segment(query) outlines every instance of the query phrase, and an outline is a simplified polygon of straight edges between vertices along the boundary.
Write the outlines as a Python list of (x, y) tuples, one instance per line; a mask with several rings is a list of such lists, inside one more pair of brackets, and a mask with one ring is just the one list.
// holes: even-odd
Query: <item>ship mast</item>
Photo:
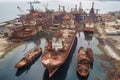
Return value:
[(61, 9), (61, 6), (59, 5), (58, 11), (62, 10)]
[(75, 6), (75, 11), (77, 11), (77, 3)]
[(65, 12), (65, 6), (61, 6), (63, 7), (63, 12)]

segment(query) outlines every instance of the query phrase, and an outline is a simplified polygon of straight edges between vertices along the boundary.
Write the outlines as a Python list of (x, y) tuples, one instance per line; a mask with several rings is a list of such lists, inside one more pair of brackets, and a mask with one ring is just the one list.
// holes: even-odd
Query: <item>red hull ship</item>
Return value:
[[(71, 28), (70, 27), (72, 25), (69, 25), (69, 29), (68, 27), (67, 30), (65, 27), (61, 29), (60, 30), (58, 34), (56, 32), (57, 39), (54, 35), (53, 39), (54, 38), (56, 39), (54, 43), (54, 41), (50, 41), (49, 39), (48, 44), (49, 45), (45, 48), (44, 55), (43, 53), (41, 60), (42, 58), (42, 62), (44, 66), (48, 70), (49, 74), (49, 78), (53, 76), (55, 72), (59, 69), (62, 64), (65, 63), (66, 59), (67, 59), (73, 45), (76, 37), (77, 30), (74, 28), (75, 29)], [(59, 39), (58, 37), (59, 34)], [(59, 41), (62, 40), (61, 42)]]
[(38, 33), (36, 29), (31, 28), (28, 28), (24, 29), (16, 30), (13, 32), (12, 33), (10, 38), (13, 39), (25, 39), (29, 38)]
[(82, 47), (81, 46), (78, 52), (78, 61), (77, 68), (77, 72), (81, 77), (85, 77), (89, 75), (90, 71), (91, 64), (93, 64), (93, 59), (94, 61), (93, 57), (93, 53), (91, 48), (87, 48), (85, 52), (85, 49)]
[(15, 68), (22, 68), (27, 66), (31, 64), (32, 64), (33, 61), (42, 54), (42, 49), (41, 48), (38, 48), (34, 49), (29, 52), (28, 51), (28, 55), (27, 53), (26, 56), (19, 61), (15, 66)]

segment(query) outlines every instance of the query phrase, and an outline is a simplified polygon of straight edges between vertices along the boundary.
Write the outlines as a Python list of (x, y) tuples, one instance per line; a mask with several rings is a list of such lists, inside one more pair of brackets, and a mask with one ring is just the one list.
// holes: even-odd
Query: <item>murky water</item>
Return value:
[[(0, 80), (48, 80), (48, 73), (44, 67), (41, 62), (41, 58), (39, 58), (30, 66), (26, 68), (21, 70), (16, 70), (18, 69), (14, 68), (15, 64), (23, 57), (25, 53), (29, 51), (31, 49), (37, 46), (35, 45), (38, 44), (39, 44), (38, 47), (41, 47), (44, 51), (44, 48), (47, 44), (47, 42), (45, 38), (40, 38), (37, 36), (34, 37), (34, 38), (17, 47), (7, 54), (4, 58), (0, 60)], [(65, 64), (61, 66), (57, 72), (56, 73), (51, 80), (84, 80), (77, 76), (76, 70), (77, 66), (77, 58), (78, 50), (80, 46), (89, 47), (91, 47), (93, 49), (94, 55), (103, 53), (97, 48), (98, 40), (94, 37), (84, 35), (84, 34), (85, 33), (81, 32), (77, 34), (77, 40), (73, 47), (69, 56)], [(85, 80), (94, 80), (99, 78), (99, 80), (105, 80), (103, 79), (107, 76), (106, 75), (101, 65), (102, 60), (99, 59), (94, 56), (94, 60), (93, 67), (87, 79)]]

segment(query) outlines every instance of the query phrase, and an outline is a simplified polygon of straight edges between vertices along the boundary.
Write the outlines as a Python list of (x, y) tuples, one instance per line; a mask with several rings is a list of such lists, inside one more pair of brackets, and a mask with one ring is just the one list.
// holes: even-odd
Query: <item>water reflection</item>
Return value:
[(89, 75), (85, 77), (81, 77), (78, 73), (79, 72), (76, 72), (77, 74), (78, 79), (81, 80), (87, 80), (89, 76)]
[(40, 37), (41, 39), (41, 37), (40, 33), (42, 32), (39, 33), (32, 37), (28, 40), (26, 41), (29, 42), (34, 42), (36, 46), (33, 47), (39, 47), (39, 46), (41, 42)]
[(88, 42), (88, 47), (90, 45), (90, 41), (92, 41), (93, 37), (93, 33), (89, 33), (89, 34), (86, 32), (84, 32), (84, 36), (86, 41)]
[(69, 68), (71, 60), (71, 59), (76, 48), (77, 42), (77, 36), (74, 43), (74, 44), (72, 48), (66, 61), (56, 72), (53, 77), (52, 77), (49, 79), (49, 75), (47, 70), (45, 70), (43, 80), (62, 80), (66, 80), (67, 72)]

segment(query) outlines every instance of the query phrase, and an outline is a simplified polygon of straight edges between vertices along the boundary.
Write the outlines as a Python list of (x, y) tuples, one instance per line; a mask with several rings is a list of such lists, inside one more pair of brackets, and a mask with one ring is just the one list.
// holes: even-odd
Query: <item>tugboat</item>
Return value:
[(77, 73), (82, 77), (87, 77), (89, 75), (90, 71), (90, 60), (87, 56), (85, 49), (82, 47), (81, 46), (78, 52), (78, 60), (77, 69)]
[(65, 64), (66, 59), (67, 59), (73, 45), (76, 38), (76, 35), (77, 31), (75, 27), (76, 26), (70, 25), (65, 26), (67, 25), (61, 25), (61, 28), (57, 30), (59, 32), (55, 32), (57, 33), (53, 36), (52, 40), (48, 40), (48, 44), (45, 49), (44, 53), (41, 58), (42, 59), (42, 63), (47, 70), (48, 70), (49, 74), (49, 78), (51, 78), (54, 74), (60, 67), (64, 62)]
[(42, 54), (42, 49), (40, 48), (36, 48), (31, 50), (25, 55), (26, 56), (22, 58), (15, 66), (15, 68), (22, 68), (27, 66), (33, 63), (34, 60)]

